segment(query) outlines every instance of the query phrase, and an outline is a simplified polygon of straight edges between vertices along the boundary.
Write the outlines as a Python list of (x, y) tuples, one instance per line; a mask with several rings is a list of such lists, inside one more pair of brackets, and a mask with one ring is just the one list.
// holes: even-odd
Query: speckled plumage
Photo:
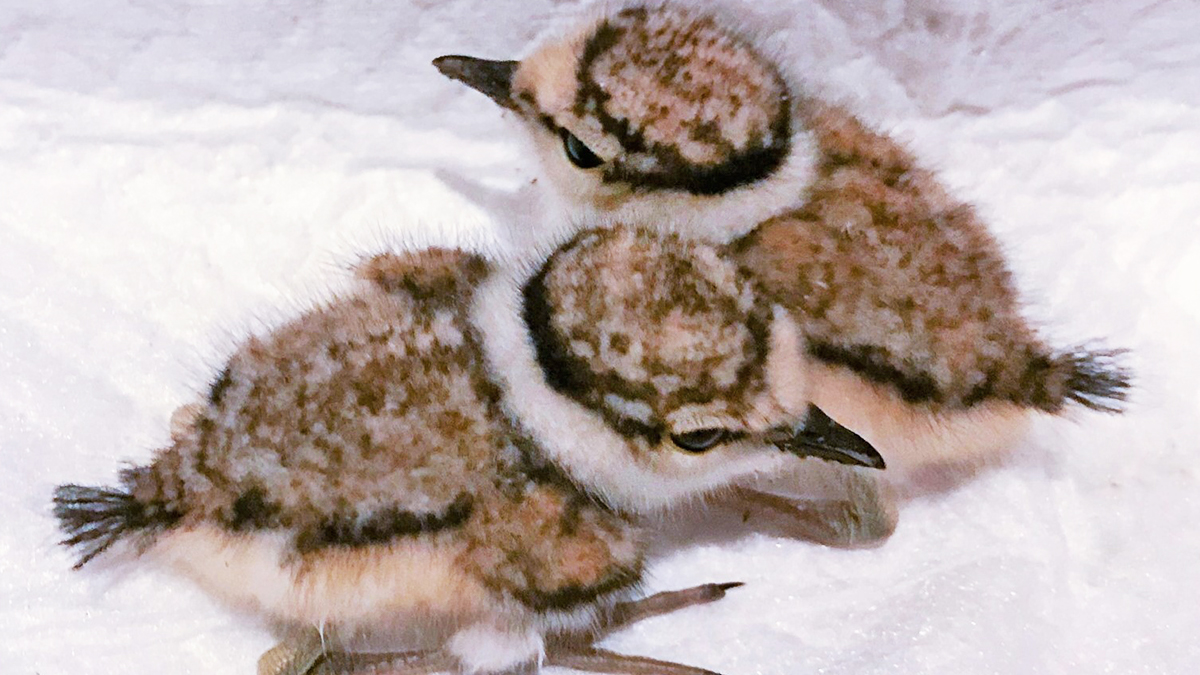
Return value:
[[(1030, 411), (1057, 413), (1073, 402), (1098, 410), (1118, 410), (1130, 378), (1109, 350), (1051, 349), (1025, 319), (1001, 249), (971, 207), (954, 198), (893, 139), (871, 130), (844, 108), (818, 100), (782, 77), (779, 69), (736, 30), (701, 12), (671, 3), (629, 6), (581, 23), (576, 30), (547, 39), (522, 60), (493, 72), (509, 72), (507, 87), (495, 86), (488, 94), (502, 102), (507, 92), (564, 210), (584, 225), (633, 224), (723, 243), (774, 300), (793, 311), (805, 334), (807, 355), (819, 365), (812, 397), (842, 422), (914, 461), (952, 461), (1002, 446)], [(623, 171), (633, 146), (652, 136), (655, 146), (700, 162), (670, 169), (671, 179)], [(774, 144), (783, 154), (758, 156), (748, 165), (735, 139), (774, 138), (766, 128), (786, 130), (788, 141)], [(593, 169), (571, 165), (555, 135), (574, 134), (603, 161)], [(708, 190), (695, 171), (703, 162), (706, 175), (738, 175), (720, 190)], [(458, 57), (444, 57), (436, 63), (447, 74), (475, 86), (470, 75), (455, 69)], [(727, 152), (705, 152), (697, 148), (707, 139), (723, 138)], [(612, 141), (612, 127), (635, 141)], [(596, 79), (598, 52), (607, 65)], [(474, 73), (488, 68), (473, 62)]]
[[(437, 250), (414, 254), (377, 256), (359, 268), (370, 282), (353, 295), (327, 303), (238, 349), (182, 432), (149, 465), (124, 472), (121, 504), (126, 527), (95, 540), (71, 518), (86, 511), (87, 490), (68, 485), (57, 492), (57, 510), (88, 558), (119, 538), (130, 537), (140, 548), (167, 558), (216, 594), (288, 623), (350, 629), (403, 616), (436, 623), (471, 623), (491, 614), (510, 624), (530, 623), (537, 612), (597, 608), (600, 597), (627, 594), (641, 576), (642, 554), (638, 531), (626, 518), (598, 504), (547, 466), (499, 408), (499, 394), (481, 365), (479, 338), (468, 317), (471, 289), (487, 271), (482, 261), (465, 253)], [(273, 565), (284, 580), (269, 585), (253, 584), (254, 574)], [(379, 582), (379, 574), (402, 576), (399, 581)], [(250, 565), (244, 557), (269, 558)]]
[[(319, 626), (337, 634), (413, 623), (469, 672), (503, 672), (539, 658), (545, 634), (593, 629), (641, 579), (645, 543), (630, 514), (643, 504), (612, 487), (630, 471), (646, 471), (670, 500), (694, 496), (777, 464), (781, 446), (772, 436), (801, 434), (808, 413), (793, 321), (754, 290), (749, 278), (712, 246), (631, 229), (584, 233), (532, 274), (545, 289), (544, 317), (489, 302), (485, 292), (510, 274), (466, 253), (441, 249), (374, 256), (357, 267), (362, 286), (242, 345), (214, 380), (206, 400), (182, 410), (173, 420), (173, 441), (147, 465), (125, 470), (117, 490), (64, 485), (55, 493), (55, 512), (83, 564), (120, 540), (169, 563), (215, 595), (291, 626)], [(556, 334), (575, 383), (553, 392), (554, 365), (534, 360), (524, 373), (519, 355), (499, 345), (507, 370), (497, 370), (492, 326), (498, 312), (531, 334)], [(617, 432), (590, 435), (578, 424), (549, 428), (525, 415), (520, 405), (539, 401)], [(714, 424), (730, 432), (720, 445), (700, 454), (672, 444), (676, 435)], [(558, 452), (562, 438), (590, 443), (590, 460)], [(642, 434), (626, 434), (621, 420), (637, 407)], [(614, 408), (609, 394), (628, 397)], [(650, 387), (636, 385), (644, 370)]]
[[(357, 536), (381, 538), (387, 534), (386, 513), (427, 514), (436, 521), (445, 514), (471, 510), (468, 496), (481, 492), (511, 459), (497, 451), (506, 430), (491, 407), (495, 397), (474, 367), (478, 345), (464, 317), (462, 299), (450, 295), (422, 300), (409, 290), (390, 292), (371, 289), (312, 311), (261, 338), (251, 338), (234, 354), (212, 388), (204, 410), (147, 471), (133, 473), (133, 495), (140, 500), (196, 518), (217, 519), (236, 531), (272, 527), (295, 528), (300, 549), (350, 543)], [(431, 452), (446, 445), (462, 449), (456, 454)], [(403, 377), (403, 388), (390, 384)], [(447, 273), (466, 275), (467, 269)]]
[[(745, 418), (756, 394), (767, 390), (764, 375), (769, 309), (758, 301), (749, 279), (728, 261), (718, 258), (714, 249), (687, 242), (641, 237), (629, 230), (589, 232), (555, 255), (543, 274), (536, 276), (525, 289), (527, 324), (539, 326), (532, 332), (543, 363), (553, 362), (554, 385), (583, 404), (606, 415), (617, 429), (624, 423), (667, 418), (683, 410), (694, 416), (714, 414)], [(706, 266), (694, 267), (695, 255), (707, 255)], [(642, 430), (656, 441), (662, 430), (646, 428)], [(674, 247), (692, 252), (693, 256), (677, 255)], [(653, 317), (652, 323), (638, 318)]]
[[(488, 586), (537, 606), (554, 604), (556, 594), (638, 576), (640, 561), (635, 532), (622, 520), (544, 469), (498, 406), (499, 394), (480, 365), (479, 337), (467, 319), (471, 289), (487, 270), (482, 261), (466, 254), (437, 250), (403, 256), (385, 255), (368, 260), (359, 272), (373, 282), (353, 295), (330, 302), (239, 348), (212, 386), (208, 400), (150, 465), (125, 471), (123, 485), (146, 516), (151, 538), (198, 525), (217, 525), (232, 537), (285, 532), (289, 540), (283, 565), (305, 566), (309, 552), (400, 543), (417, 535), (424, 544), (450, 546), (464, 569)], [(575, 550), (582, 562), (569, 574), (549, 562), (566, 549)], [(318, 623), (328, 617), (312, 615), (278, 617)]]
[[(452, 55), (434, 60), (441, 72), (477, 88), (501, 105), (516, 112), (565, 211), (562, 223), (621, 224), (676, 230), (688, 236), (724, 241), (793, 203), (812, 178), (812, 142), (805, 130), (794, 128), (793, 95), (777, 66), (754, 50), (751, 43), (706, 14), (677, 5), (650, 6), (634, 5), (592, 18), (563, 35), (545, 41), (521, 61), (492, 62)], [(601, 164), (584, 172), (563, 157), (567, 138), (576, 138), (596, 155)]]
[(1056, 413), (1071, 400), (1103, 409), (1122, 391), (1114, 378), (1112, 391), (1079, 382), (1079, 354), (1057, 354), (1041, 340), (1021, 314), (1019, 299), (999, 246), (970, 206), (953, 198), (894, 141), (869, 129), (842, 108), (810, 101), (803, 106), (800, 119), (815, 133), (822, 161), (802, 206), (765, 222), (734, 244), (739, 262), (753, 271), (775, 298), (793, 310), (805, 328), (811, 354), (819, 360), (852, 369), (871, 380), (893, 388), (907, 401), (961, 409), (992, 400)]
[[(668, 188), (701, 194), (719, 194), (766, 176), (785, 159), (790, 141), (790, 113), (786, 86), (772, 64), (759, 58), (744, 42), (719, 27), (709, 16), (690, 17), (633, 6), (600, 23), (585, 41), (576, 72), (577, 87), (571, 107), (551, 115), (554, 125), (579, 133), (586, 143), (598, 143), (607, 159), (601, 171), (606, 182), (626, 182), (640, 189)], [(528, 112), (540, 111), (537, 83), (518, 78), (514, 89), (518, 107), (529, 106)]]

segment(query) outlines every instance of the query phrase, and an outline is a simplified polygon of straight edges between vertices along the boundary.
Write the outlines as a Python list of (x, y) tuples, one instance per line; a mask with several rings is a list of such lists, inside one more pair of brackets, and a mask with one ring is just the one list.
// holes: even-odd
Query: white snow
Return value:
[[(233, 343), (335, 289), (354, 254), (401, 242), (457, 241), (486, 246), (492, 222), (439, 177), (441, 170), (513, 189), (531, 176), (510, 128), (490, 102), (440, 77), (428, 63), (443, 52), (504, 58), (517, 54), (550, 21), (579, 11), (579, 3), (536, 0), (253, 2), (235, 0), (5, 0), (0, 5), (0, 612), (0, 671), (19, 674), (247, 673), (273, 638), (254, 618), (231, 613), (167, 573), (114, 565), (73, 573), (48, 512), (50, 491), (59, 482), (110, 483), (121, 460), (142, 461), (166, 441), (169, 412), (196, 397)], [(738, 674), (1191, 673), (1200, 671), (1200, 193), (1200, 10), (1194, 0), (880, 0), (745, 4), (778, 32), (769, 36), (814, 89), (850, 102), (869, 121), (905, 140), (963, 196), (977, 203), (1005, 244), (1033, 315), (1063, 345), (1095, 337), (1132, 349), (1139, 387), (1127, 416), (1084, 415), (1039, 423), (1013, 461), (974, 480), (906, 503), (896, 536), (876, 550), (844, 551), (768, 536), (726, 514), (681, 525), (653, 569), (655, 589), (729, 579), (749, 582), (719, 604), (649, 621), (612, 638), (606, 646)]]

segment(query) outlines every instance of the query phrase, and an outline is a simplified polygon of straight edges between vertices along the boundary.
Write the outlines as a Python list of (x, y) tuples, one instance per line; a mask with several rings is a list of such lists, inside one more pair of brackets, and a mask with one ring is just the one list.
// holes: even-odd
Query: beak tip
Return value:
[(813, 457), (845, 464), (880, 470), (886, 469), (886, 462), (880, 453), (865, 439), (833, 420), (815, 405), (810, 405), (804, 427), (799, 432), (794, 431), (787, 439), (776, 445), (803, 457)]
[(454, 77), (453, 73), (457, 71), (461, 71), (461, 68), (456, 69), (455, 66), (459, 61), (458, 57), (448, 55), (444, 55), (433, 59), (430, 63), (443, 75), (452, 78)]
[(512, 80), (518, 65), (518, 61), (494, 61), (459, 55), (443, 55), (432, 60), (432, 65), (443, 75), (451, 79), (461, 82), (487, 96), (497, 103), (505, 107), (512, 107)]

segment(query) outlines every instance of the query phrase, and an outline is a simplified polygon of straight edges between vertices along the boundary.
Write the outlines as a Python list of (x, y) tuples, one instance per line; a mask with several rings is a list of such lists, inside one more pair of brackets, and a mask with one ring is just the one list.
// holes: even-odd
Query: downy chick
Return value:
[[(348, 672), (375, 664), (400, 675), (433, 672), (524, 673), (542, 663), (596, 671), (696, 675), (705, 671), (595, 649), (593, 637), (648, 615), (719, 598), (730, 585), (710, 585), (631, 603), (642, 576), (646, 543), (630, 515), (700, 495), (757, 471), (773, 471), (789, 452), (882, 468), (882, 460), (867, 443), (808, 404), (799, 334), (790, 315), (756, 292), (750, 279), (712, 246), (626, 229), (582, 233), (537, 270), (504, 270), (464, 252), (443, 249), (375, 256), (359, 266), (362, 287), (241, 346), (212, 384), (207, 399), (150, 463), (123, 471), (115, 489), (63, 485), (54, 493), (55, 513), (82, 566), (119, 542), (141, 556), (165, 562), (217, 597), (298, 631), (259, 662), (263, 675)], [(401, 631), (416, 635), (416, 651), (371, 656), (325, 651), (324, 638)]]
[(551, 37), (520, 61), (493, 61), (450, 55), (434, 61), (441, 73), (475, 88), (512, 112), (529, 138), (556, 197), (580, 227), (622, 223), (658, 227), (723, 245), (802, 326), (815, 403), (871, 441), (887, 457), (892, 479), (928, 466), (980, 462), (1011, 443), (1034, 413), (1059, 414), (1074, 404), (1105, 412), (1119, 411), (1130, 377), (1117, 363), (1119, 352), (1048, 346), (1021, 314), (1021, 305), (999, 245), (969, 205), (955, 199), (894, 140), (869, 129), (846, 109), (810, 96), (743, 37), (710, 15), (670, 4), (634, 5), (593, 18), (563, 35)]

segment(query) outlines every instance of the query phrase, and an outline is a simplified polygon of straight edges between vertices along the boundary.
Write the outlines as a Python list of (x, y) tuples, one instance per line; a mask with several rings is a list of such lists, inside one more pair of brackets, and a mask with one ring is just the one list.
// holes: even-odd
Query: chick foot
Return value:
[(583, 672), (604, 673), (615, 675), (718, 675), (710, 670), (644, 657), (625, 655), (595, 647), (594, 642), (604, 636), (646, 619), (669, 613), (695, 605), (706, 604), (723, 598), (728, 590), (741, 586), (741, 582), (705, 584), (681, 590), (661, 592), (640, 600), (619, 603), (612, 610), (596, 635), (559, 638), (548, 645), (544, 664)]
[[(594, 642), (605, 635), (640, 621), (695, 605), (706, 604), (723, 598), (728, 590), (742, 585), (738, 582), (706, 584), (682, 590), (662, 592), (640, 600), (617, 603), (595, 635), (558, 637), (548, 642), (543, 664), (586, 672), (620, 675), (718, 675), (709, 670), (643, 657), (625, 655), (595, 647)], [(320, 634), (314, 629), (285, 640), (264, 654), (258, 662), (258, 675), (431, 675), (444, 672), (454, 672), (457, 664), (453, 657), (441, 650), (380, 653), (354, 653), (325, 650)]]
[(320, 635), (314, 628), (300, 635), (285, 639), (260, 657), (257, 668), (257, 675), (365, 675), (369, 673), (383, 675), (431, 675), (435, 673), (454, 672), (456, 662), (451, 656), (439, 650), (378, 653), (364, 653), (327, 651)]

